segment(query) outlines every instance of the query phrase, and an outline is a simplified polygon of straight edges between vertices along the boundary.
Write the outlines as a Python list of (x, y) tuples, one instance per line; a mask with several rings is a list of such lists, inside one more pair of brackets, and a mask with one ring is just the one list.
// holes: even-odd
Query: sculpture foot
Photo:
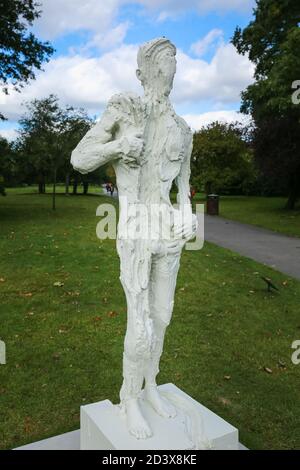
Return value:
[(131, 434), (138, 439), (146, 439), (152, 436), (152, 432), (150, 428), (142, 414), (138, 401), (138, 399), (131, 399), (126, 402), (125, 406), (126, 408), (127, 426), (130, 433)]
[(145, 386), (145, 397), (149, 402), (157, 413), (161, 416), (165, 418), (174, 418), (176, 415), (176, 408), (164, 398), (160, 394), (156, 385)]

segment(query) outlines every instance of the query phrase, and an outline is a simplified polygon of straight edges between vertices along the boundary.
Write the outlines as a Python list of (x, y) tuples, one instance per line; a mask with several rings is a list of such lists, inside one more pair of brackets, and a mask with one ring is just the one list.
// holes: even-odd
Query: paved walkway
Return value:
[(296, 278), (300, 280), (300, 239), (279, 234), (269, 230), (233, 221), (217, 216), (211, 216), (205, 215), (205, 227), (204, 225), (205, 240), (229, 249), (243, 255), (270, 266), (279, 271)]

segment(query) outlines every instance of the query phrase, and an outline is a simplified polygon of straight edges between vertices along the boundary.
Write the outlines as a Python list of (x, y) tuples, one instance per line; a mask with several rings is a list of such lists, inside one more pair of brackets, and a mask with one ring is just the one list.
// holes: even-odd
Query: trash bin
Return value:
[(207, 214), (212, 215), (219, 215), (219, 196), (215, 194), (209, 194), (207, 197)]

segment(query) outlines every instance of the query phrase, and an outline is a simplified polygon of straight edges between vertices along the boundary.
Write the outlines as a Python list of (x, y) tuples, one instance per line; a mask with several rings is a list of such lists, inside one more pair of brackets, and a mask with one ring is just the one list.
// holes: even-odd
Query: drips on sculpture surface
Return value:
[[(120, 212), (118, 228), (117, 249), (120, 259), (120, 279), (126, 295), (127, 305), (127, 330), (125, 338), (123, 360), (123, 382), (120, 392), (121, 405), (125, 411), (129, 433), (140, 439), (151, 437), (152, 431), (141, 411), (139, 397), (144, 384), (144, 395), (157, 413), (166, 418), (173, 418), (177, 412), (173, 405), (160, 395), (156, 383), (166, 330), (172, 315), (175, 288), (181, 253), (185, 243), (196, 234), (196, 217), (192, 216), (189, 195), (190, 159), (192, 147), (192, 133), (185, 121), (176, 114), (169, 99), (176, 70), (176, 48), (167, 38), (157, 38), (140, 46), (137, 59), (138, 65), (137, 76), (144, 89), (144, 96), (140, 97), (130, 93), (113, 95), (99, 122), (85, 135), (72, 154), (71, 163), (76, 170), (87, 173), (109, 162), (113, 165), (116, 174), (120, 203)], [(162, 233), (161, 225), (169, 224), (171, 236), (167, 237), (160, 236), (144, 238), (128, 237), (128, 226), (139, 225), (141, 216), (138, 210), (135, 216), (128, 216), (128, 206), (136, 206), (141, 204), (150, 209), (155, 205), (162, 207), (163, 217), (152, 218), (152, 224), (157, 225), (157, 234)], [(173, 181), (177, 183), (179, 208), (174, 208), (170, 201), (170, 192)], [(177, 214), (188, 207), (191, 215), (190, 222), (186, 223)]]

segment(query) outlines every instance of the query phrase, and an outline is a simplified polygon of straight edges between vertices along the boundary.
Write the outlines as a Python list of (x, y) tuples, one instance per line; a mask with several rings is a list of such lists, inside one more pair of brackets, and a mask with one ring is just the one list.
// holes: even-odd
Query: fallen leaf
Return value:
[(64, 283), (59, 281), (56, 282), (55, 283), (54, 281), (53, 286), (57, 287), (61, 287), (64, 286)]
[(113, 311), (109, 311), (111, 312), (108, 312), (108, 315), (110, 318), (115, 317), (117, 316), (117, 312)]
[(30, 417), (26, 417), (24, 423), (24, 432), (26, 433), (30, 433), (32, 429), (32, 419)]
[(285, 369), (286, 367), (286, 365), (283, 361), (279, 360), (278, 362), (278, 366)]
[(231, 401), (228, 399), (223, 397), (219, 397), (218, 399), (220, 403), (221, 403), (225, 406), (227, 406), (231, 404)]
[(26, 293), (20, 293), (19, 295), (23, 297), (32, 297), (33, 294), (30, 292)]

